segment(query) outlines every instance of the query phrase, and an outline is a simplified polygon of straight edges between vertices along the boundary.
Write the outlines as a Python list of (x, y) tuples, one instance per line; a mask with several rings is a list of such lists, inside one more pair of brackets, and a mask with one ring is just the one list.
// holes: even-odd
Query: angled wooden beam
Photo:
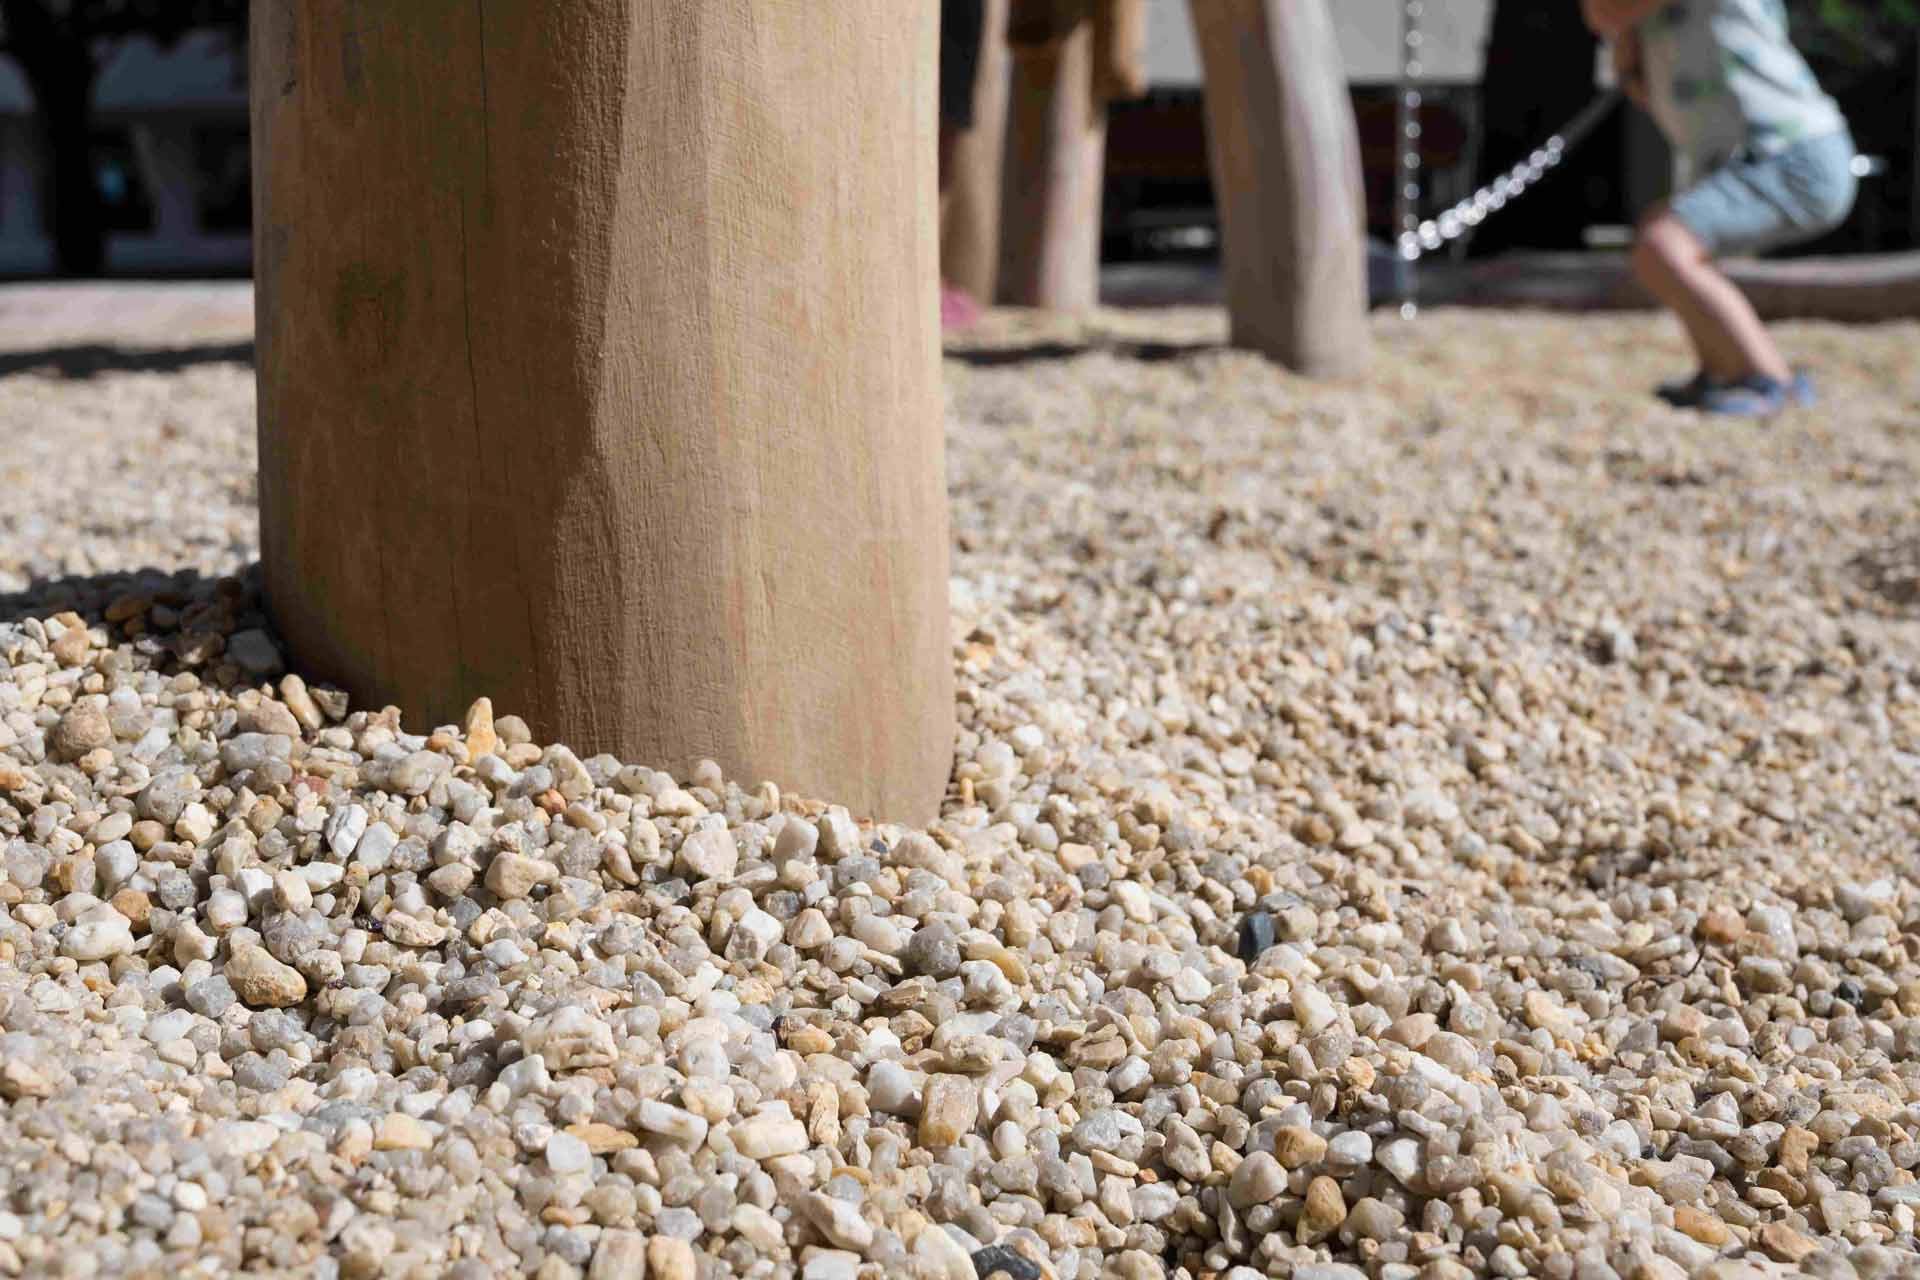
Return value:
[(998, 299), (1005, 303), (1072, 312), (1090, 310), (1097, 302), (1107, 103), (1096, 93), (1093, 0), (1014, 0), (1009, 30), (1012, 71), (1007, 113)]
[(1347, 377), (1366, 367), (1368, 355), (1365, 207), (1355, 120), (1325, 0), (1189, 0), (1204, 68), (1210, 158), (1223, 230), (1226, 288), (1233, 344), (1261, 352), (1303, 374)]
[(942, 214), (941, 264), (943, 277), (984, 304), (994, 301), (999, 263), (1002, 178), (1009, 86), (1009, 58), (1006, 35), (1009, 0), (985, 0), (984, 36), (976, 74), (973, 126), (958, 135), (951, 152), (952, 173)]

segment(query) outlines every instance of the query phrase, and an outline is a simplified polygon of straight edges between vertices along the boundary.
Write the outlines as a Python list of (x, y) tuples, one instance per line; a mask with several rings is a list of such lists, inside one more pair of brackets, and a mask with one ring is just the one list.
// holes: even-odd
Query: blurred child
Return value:
[(1626, 92), (1648, 109), (1666, 137), (1692, 164), (1692, 185), (1652, 210), (1641, 222), (1631, 257), (1635, 277), (1680, 319), (1700, 359), (1700, 370), (1690, 381), (1663, 386), (1659, 394), (1673, 404), (1713, 413), (1761, 417), (1812, 398), (1810, 380), (1790, 368), (1748, 300), (1714, 264), (1720, 256), (1763, 252), (1816, 237), (1843, 222), (1855, 201), (1854, 148), (1845, 120), (1790, 41), (1783, 0), (1581, 0), (1586, 22), (1612, 44), (1616, 71)]

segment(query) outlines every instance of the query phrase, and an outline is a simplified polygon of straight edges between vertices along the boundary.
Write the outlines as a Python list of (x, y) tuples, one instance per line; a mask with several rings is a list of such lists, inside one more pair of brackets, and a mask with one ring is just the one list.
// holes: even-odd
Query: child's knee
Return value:
[(1643, 223), (1637, 232), (1630, 254), (1630, 263), (1635, 276), (1643, 281), (1653, 279), (1670, 279), (1680, 274), (1689, 261), (1699, 259), (1697, 245), (1690, 233), (1670, 217), (1660, 216)]
[(1634, 277), (1644, 284), (1669, 279), (1673, 274), (1671, 257), (1658, 236), (1648, 234), (1644, 227), (1635, 238), (1629, 254), (1629, 265)]

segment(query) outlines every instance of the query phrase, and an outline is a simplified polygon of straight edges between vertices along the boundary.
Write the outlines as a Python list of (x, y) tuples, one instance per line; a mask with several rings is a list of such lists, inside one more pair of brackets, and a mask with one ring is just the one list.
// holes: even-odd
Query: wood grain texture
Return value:
[(1325, 0), (1189, 0), (1203, 63), (1210, 156), (1222, 226), (1227, 299), (1234, 345), (1261, 352), (1300, 373), (1317, 376), (1351, 376), (1366, 368), (1368, 352), (1365, 209), (1356, 125)]
[(1010, 19), (1011, 72), (1003, 178), (1001, 249), (997, 297), (1000, 302), (1069, 312), (1086, 311), (1097, 305), (1106, 125), (1106, 102), (1095, 93), (1093, 0), (1016, 0)]
[(415, 727), (453, 722), (476, 694), (527, 718), (538, 737), (678, 770), (707, 755), (744, 782), (765, 778), (890, 819), (929, 818), (950, 772), (953, 717), (936, 292), (935, 7), (826, 0), (469, 1), (261, 0), (252, 9), (252, 69), (262, 533), (269, 606), (302, 671), (342, 682), (362, 704), (398, 703)]
[(952, 148), (952, 168), (943, 215), (941, 261), (943, 278), (985, 303), (994, 300), (999, 257), (1003, 162), (1009, 81), (1006, 33), (1009, 0), (985, 0), (984, 34), (975, 87), (973, 127), (959, 134)]

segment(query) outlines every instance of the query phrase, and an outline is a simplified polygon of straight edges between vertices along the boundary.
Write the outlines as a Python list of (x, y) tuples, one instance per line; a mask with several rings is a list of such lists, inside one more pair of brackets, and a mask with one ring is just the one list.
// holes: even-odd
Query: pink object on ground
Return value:
[(958, 331), (970, 328), (979, 322), (982, 312), (978, 303), (966, 291), (943, 282), (940, 293), (941, 321), (943, 330)]

